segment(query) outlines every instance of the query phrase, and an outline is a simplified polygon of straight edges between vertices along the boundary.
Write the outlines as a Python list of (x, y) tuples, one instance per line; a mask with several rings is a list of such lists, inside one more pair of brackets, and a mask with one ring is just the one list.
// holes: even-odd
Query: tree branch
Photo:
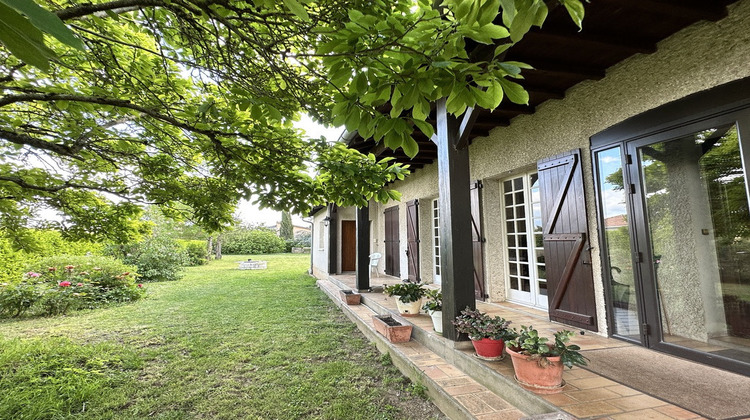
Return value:
[(75, 6), (57, 11), (55, 13), (62, 21), (79, 18), (99, 12), (114, 11), (120, 9), (126, 9), (127, 12), (139, 7), (158, 6), (163, 6), (164, 2), (161, 0), (116, 0), (106, 3), (102, 3), (98, 4), (88, 3)]
[(28, 93), (21, 95), (10, 95), (0, 98), (0, 108), (14, 103), (40, 101), (44, 102), (61, 101), (90, 103), (102, 105), (108, 105), (132, 110), (140, 112), (153, 118), (191, 132), (209, 136), (232, 137), (236, 136), (243, 137), (239, 133), (197, 128), (187, 123), (149, 108), (134, 104), (127, 100), (112, 98), (87, 96), (68, 94), (46, 93)]
[(85, 160), (77, 155), (78, 150), (65, 145), (44, 141), (31, 136), (2, 129), (0, 129), (0, 137), (5, 139), (15, 144), (26, 145), (37, 148), (54, 152), (60, 155), (67, 156), (79, 160)]

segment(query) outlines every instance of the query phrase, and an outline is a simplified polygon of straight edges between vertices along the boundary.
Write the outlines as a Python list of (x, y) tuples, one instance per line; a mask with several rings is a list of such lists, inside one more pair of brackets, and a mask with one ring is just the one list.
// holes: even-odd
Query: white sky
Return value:
[[(281, 220), (281, 213), (277, 211), (269, 209), (260, 209), (247, 201), (242, 200), (238, 207), (237, 213), (241, 220), (246, 223), (269, 225), (273, 225)], [(307, 137), (316, 138), (323, 136), (330, 142), (336, 141), (344, 131), (343, 127), (335, 128), (327, 128), (316, 123), (306, 115), (303, 114), (301, 119), (293, 124), (295, 127), (306, 132)], [(300, 215), (292, 215), (293, 224), (307, 226), (302, 220)]]

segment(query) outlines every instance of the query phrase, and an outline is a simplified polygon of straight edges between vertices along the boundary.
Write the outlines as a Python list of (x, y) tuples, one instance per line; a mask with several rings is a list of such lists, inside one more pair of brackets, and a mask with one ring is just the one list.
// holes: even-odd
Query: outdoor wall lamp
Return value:
[(331, 217), (327, 216), (323, 219), (324, 225), (326, 227), (328, 227), (330, 223), (331, 219)]

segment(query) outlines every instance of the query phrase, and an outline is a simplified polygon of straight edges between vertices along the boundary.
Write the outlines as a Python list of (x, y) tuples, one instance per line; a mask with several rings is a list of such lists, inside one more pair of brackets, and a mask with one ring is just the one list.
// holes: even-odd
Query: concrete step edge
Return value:
[[(377, 333), (373, 327), (360, 317), (344, 302), (339, 297), (337, 291), (331, 290), (324, 284), (325, 280), (317, 280), (318, 286), (331, 300), (358, 328), (378, 349), (383, 354), (388, 353), (396, 367), (413, 382), (424, 385), (427, 389), (427, 393), (433, 403), (449, 418), (459, 420), (477, 420), (472, 414), (453, 397), (443, 390), (433, 379), (428, 376), (401, 351), (391, 343), (386, 340), (381, 334)], [(340, 287), (336, 282), (330, 282), (335, 287)], [(368, 307), (373, 314), (377, 314), (377, 312)], [(399, 316), (399, 322), (404, 321)]]
[[(542, 397), (524, 389), (512, 379), (498, 374), (483, 361), (462, 352), (455, 352), (455, 342), (418, 328), (414, 328), (412, 334), (414, 339), (465, 373), (473, 379), (520, 410), (531, 415), (544, 414), (559, 412), (559, 408), (546, 400)], [(383, 306), (374, 299), (367, 299), (366, 294), (362, 294), (361, 302), (376, 313), (380, 315), (398, 315), (398, 313)], [(340, 288), (346, 290), (350, 289), (347, 285), (330, 276), (329, 281)]]

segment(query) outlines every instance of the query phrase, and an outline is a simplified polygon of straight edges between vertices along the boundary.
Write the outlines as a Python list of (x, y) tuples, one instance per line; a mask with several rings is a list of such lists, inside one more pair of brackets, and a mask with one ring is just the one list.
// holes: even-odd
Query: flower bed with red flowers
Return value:
[(143, 285), (137, 283), (135, 269), (114, 258), (97, 256), (56, 256), (43, 259), (28, 268), (21, 281), (14, 284), (0, 284), (0, 316), (16, 317), (25, 313), (49, 315), (62, 315), (72, 310), (88, 308), (96, 308), (104, 305), (138, 300), (144, 296), (145, 292)]

